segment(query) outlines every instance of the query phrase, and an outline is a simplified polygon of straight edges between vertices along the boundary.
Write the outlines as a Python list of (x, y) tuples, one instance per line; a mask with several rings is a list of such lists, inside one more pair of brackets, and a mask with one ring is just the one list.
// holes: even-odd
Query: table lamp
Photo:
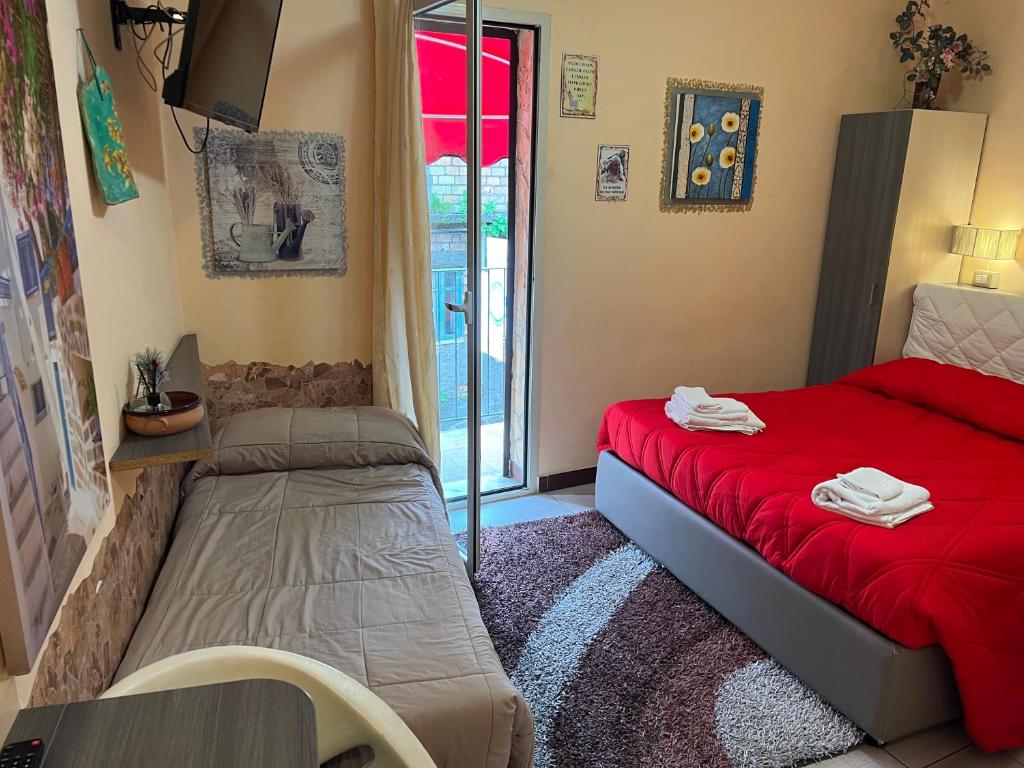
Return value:
[[(1021, 231), (1020, 229), (1006, 230), (982, 228), (971, 226), (955, 226), (953, 230), (951, 252), (964, 257), (978, 258), (996, 261), (1007, 261), (1015, 258)], [(992, 289), (998, 288), (1000, 272), (993, 270), (975, 270), (969, 284), (978, 287)]]

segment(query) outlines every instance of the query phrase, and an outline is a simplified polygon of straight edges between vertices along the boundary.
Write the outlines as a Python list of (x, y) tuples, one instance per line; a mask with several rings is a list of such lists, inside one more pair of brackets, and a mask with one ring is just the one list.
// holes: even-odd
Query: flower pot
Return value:
[(935, 103), (941, 79), (941, 78), (932, 83), (929, 79), (916, 81), (912, 105), (914, 109), (935, 109)]
[(302, 243), (307, 227), (315, 218), (312, 211), (302, 209), (300, 205), (275, 203), (273, 208), (275, 225), (278, 231), (287, 232), (287, 236), (279, 246), (277, 253), (280, 259), (288, 261), (294, 261), (302, 259)]
[(201, 396), (189, 392), (174, 391), (166, 393), (170, 402), (170, 409), (157, 414), (135, 409), (131, 404), (124, 406), (125, 426), (132, 432), (143, 436), (154, 437), (176, 434), (192, 428), (201, 422), (205, 414), (205, 410)]

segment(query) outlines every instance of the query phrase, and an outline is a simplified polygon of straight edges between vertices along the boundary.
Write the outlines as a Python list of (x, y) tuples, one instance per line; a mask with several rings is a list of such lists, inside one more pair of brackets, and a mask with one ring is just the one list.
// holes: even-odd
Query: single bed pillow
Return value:
[(436, 469), (416, 428), (408, 418), (388, 408), (365, 407), (304, 408), (260, 408), (236, 414), (222, 421), (214, 437), (214, 455), (209, 459), (198, 462), (187, 478), (188, 485), (202, 477), (214, 475), (234, 475), (322, 468), (354, 468), (415, 463), (425, 465), (436, 476)]

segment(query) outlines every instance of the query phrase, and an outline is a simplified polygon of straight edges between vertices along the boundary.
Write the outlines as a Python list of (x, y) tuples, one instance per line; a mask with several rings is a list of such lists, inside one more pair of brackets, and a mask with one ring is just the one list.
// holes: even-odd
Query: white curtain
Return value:
[(374, 403), (405, 413), (416, 423), (434, 461), (440, 460), (438, 392), (431, 284), (430, 231), (420, 89), (413, 22), (414, 0), (375, 0), (375, 86), (374, 217), (372, 350)]

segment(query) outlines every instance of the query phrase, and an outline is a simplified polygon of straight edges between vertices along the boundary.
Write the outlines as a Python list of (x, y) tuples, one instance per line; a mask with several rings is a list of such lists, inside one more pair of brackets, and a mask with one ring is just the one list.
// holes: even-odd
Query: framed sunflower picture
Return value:
[(665, 107), (665, 136), (660, 208), (667, 212), (694, 210), (733, 211), (750, 210), (754, 189), (758, 136), (763, 110), (763, 87), (670, 78), (667, 85)]

